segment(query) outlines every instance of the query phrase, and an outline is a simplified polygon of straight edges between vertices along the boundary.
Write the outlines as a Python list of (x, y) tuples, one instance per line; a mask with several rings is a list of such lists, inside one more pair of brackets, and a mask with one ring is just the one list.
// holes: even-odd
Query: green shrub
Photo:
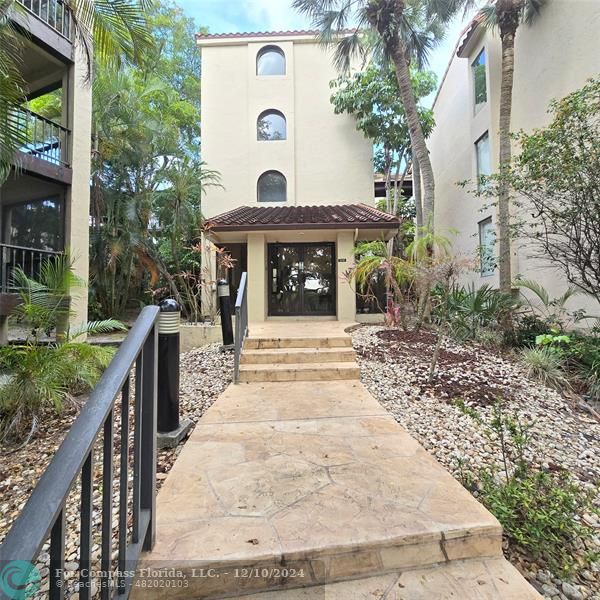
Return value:
[(18, 439), (29, 429), (29, 436), (35, 430), (38, 415), (45, 409), (52, 409), (59, 413), (62, 409), (65, 401), (74, 394), (86, 392), (94, 386), (114, 355), (115, 348), (97, 346), (78, 342), (69, 342), (59, 345), (52, 344), (48, 345), (30, 343), (22, 346), (8, 346), (0, 348), (0, 361), (7, 369), (11, 380), (5, 385), (0, 387), (0, 438)]
[(520, 355), (521, 361), (526, 368), (528, 377), (536, 380), (545, 385), (559, 390), (562, 388), (568, 388), (569, 384), (568, 380), (563, 369), (564, 363), (562, 356), (551, 349), (546, 347), (536, 347), (538, 348), (524, 349)]
[(565, 472), (555, 475), (531, 468), (507, 480), (498, 480), (494, 474), (485, 471), (481, 475), (483, 502), (501, 523), (510, 540), (528, 551), (535, 559), (544, 561), (552, 572), (561, 577), (571, 575), (577, 564), (574, 557), (575, 549), (575, 540), (588, 537), (591, 533), (590, 529), (581, 523), (579, 516), (591, 503), (591, 496), (569, 478)]
[(525, 315), (520, 315), (516, 321), (514, 336), (515, 344), (518, 347), (533, 347), (538, 336), (547, 333), (549, 330), (549, 324), (534, 314), (523, 314)]
[[(503, 469), (484, 468), (479, 471), (479, 498), (500, 522), (510, 542), (519, 546), (537, 560), (543, 562), (556, 576), (563, 577), (571, 575), (579, 563), (583, 565), (591, 560), (590, 556), (578, 554), (581, 540), (585, 540), (593, 534), (593, 529), (587, 526), (581, 517), (584, 513), (597, 511), (593, 506), (594, 491), (586, 491), (576, 482), (572, 480), (565, 469), (552, 473), (538, 468), (539, 460), (529, 458), (533, 453), (530, 445), (533, 423), (524, 421), (515, 413), (507, 414), (500, 402), (494, 406), (492, 418), (487, 424), (479, 414), (472, 416), (472, 409), (465, 411), (459, 402), (454, 403), (483, 426), (491, 444), (496, 445)], [(472, 474), (459, 464), (459, 473), (464, 484), (468, 484), (468, 489), (476, 488)]]

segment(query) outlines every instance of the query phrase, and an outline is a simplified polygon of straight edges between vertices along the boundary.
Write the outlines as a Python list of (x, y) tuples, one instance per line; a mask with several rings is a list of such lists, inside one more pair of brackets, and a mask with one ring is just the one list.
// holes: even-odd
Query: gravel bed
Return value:
[[(49, 463), (76, 417), (85, 400), (79, 399), (65, 408), (60, 417), (50, 412), (41, 415), (38, 430), (28, 445), (15, 451), (14, 447), (0, 445), (0, 543), (32, 492), (39, 478)], [(182, 418), (189, 418), (195, 424), (231, 381), (233, 368), (233, 353), (220, 353), (218, 343), (181, 354), (180, 411)], [(66, 503), (66, 558), (65, 573), (66, 579), (65, 594), (66, 598), (76, 598), (76, 580), (78, 576), (79, 505), (80, 501), (79, 482), (76, 483)], [(93, 502), (94, 506), (94, 544), (92, 549), (93, 569), (99, 569), (101, 513), (101, 490), (102, 460), (101, 445), (97, 444), (94, 453), (95, 457)], [(120, 402), (117, 402), (115, 414), (113, 503), (113, 548), (116, 548), (117, 535), (120, 459), (120, 433), (121, 429)], [(157, 487), (162, 484), (183, 446), (181, 443), (177, 448), (158, 450)], [(41, 588), (36, 598), (46, 598), (48, 586), (47, 580), (49, 560), (47, 543), (37, 563), (42, 577)], [(133, 446), (132, 418), (130, 416), (129, 457), (129, 492), (131, 505)], [(114, 567), (117, 554), (115, 549), (112, 556)], [(98, 586), (93, 588), (93, 595), (98, 596)], [(129, 527), (132, 521), (130, 510)]]
[[(486, 433), (484, 427), (452, 401), (459, 399), (478, 412), (484, 422), (490, 423), (494, 403), (500, 397), (511, 414), (514, 410), (523, 421), (532, 423), (532, 454), (546, 470), (564, 466), (583, 487), (597, 490), (600, 479), (600, 423), (591, 415), (574, 407), (558, 393), (528, 379), (524, 371), (516, 362), (473, 345), (461, 346), (450, 341), (444, 345), (437, 374), (432, 384), (428, 383), (429, 360), (432, 354), (435, 337), (430, 333), (403, 332), (378, 326), (363, 326), (352, 331), (353, 343), (358, 355), (363, 383), (387, 410), (441, 463), (458, 479), (467, 472), (475, 477), (482, 467), (502, 467), (498, 449)], [(516, 548), (509, 547), (505, 540), (506, 555), (545, 597), (554, 600), (600, 599), (600, 562), (592, 563), (588, 569), (580, 571), (570, 584), (555, 578)], [(593, 539), (580, 544), (581, 551), (600, 552), (600, 523), (596, 515), (585, 515), (585, 520), (597, 530)]]

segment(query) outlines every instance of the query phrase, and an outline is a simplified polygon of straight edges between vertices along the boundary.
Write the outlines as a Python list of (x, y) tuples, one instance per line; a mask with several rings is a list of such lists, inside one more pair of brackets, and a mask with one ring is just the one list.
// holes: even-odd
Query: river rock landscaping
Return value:
[[(494, 406), (498, 401), (530, 427), (531, 438), (526, 457), (543, 470), (551, 472), (564, 467), (581, 487), (595, 496), (595, 508), (599, 507), (598, 486), (600, 479), (600, 424), (592, 413), (581, 409), (555, 391), (528, 379), (523, 368), (513, 358), (494, 353), (474, 344), (461, 345), (448, 341), (444, 343), (436, 376), (429, 382), (429, 363), (436, 337), (428, 331), (408, 332), (376, 326), (362, 326), (351, 331), (361, 368), (361, 379), (371, 392), (417, 440), (462, 482), (472, 482), (468, 489), (479, 496), (478, 475), (482, 469), (502, 470), (501, 452), (487, 428), (494, 417)], [(585, 568), (577, 569), (574, 577), (568, 581), (556, 577), (516, 545), (505, 540), (505, 554), (545, 597), (553, 600), (600, 599), (600, 520), (593, 510), (581, 518), (593, 531), (590, 538), (576, 541), (577, 555), (591, 558)]]
[[(85, 400), (81, 398), (74, 401), (58, 416), (52, 412), (42, 415), (38, 429), (29, 444), (16, 450), (13, 446), (0, 445), (0, 542), (2, 541), (70, 428)], [(182, 418), (189, 418), (195, 424), (231, 381), (233, 366), (232, 352), (220, 353), (218, 343), (181, 354), (180, 411)], [(65, 576), (67, 580), (66, 597), (76, 597), (76, 580), (78, 564), (79, 506), (80, 497), (77, 482), (67, 502), (66, 519), (67, 527)], [(118, 404), (115, 413), (115, 440), (114, 445), (115, 459), (113, 493), (114, 502), (113, 517), (114, 530), (113, 541), (117, 539), (119, 483), (119, 460), (120, 410)], [(100, 533), (101, 501), (101, 447), (98, 443), (95, 450), (94, 531)], [(158, 450), (157, 487), (162, 484), (181, 449), (182, 445), (174, 449)], [(40, 556), (38, 566), (43, 577), (40, 598), (46, 598), (49, 555), (47, 545)], [(92, 551), (93, 558), (99, 558), (100, 538), (95, 541)], [(132, 464), (131, 448), (133, 437), (130, 423), (130, 468)], [(129, 473), (130, 493), (133, 479), (131, 467)], [(117, 557), (115, 550), (113, 560)]]

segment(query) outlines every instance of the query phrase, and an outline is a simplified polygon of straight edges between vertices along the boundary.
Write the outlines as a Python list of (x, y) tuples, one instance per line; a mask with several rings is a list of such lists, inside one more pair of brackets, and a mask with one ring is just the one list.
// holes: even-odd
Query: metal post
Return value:
[(217, 286), (217, 292), (219, 303), (223, 343), (222, 350), (234, 348), (234, 340), (232, 320), (232, 316), (231, 303), (229, 283), (225, 280), (219, 280)]
[(160, 312), (158, 326), (158, 447), (176, 447), (187, 434), (191, 428), (192, 424), (188, 419), (180, 423), (179, 406), (180, 366), (180, 307), (174, 299), (167, 299), (159, 304)]

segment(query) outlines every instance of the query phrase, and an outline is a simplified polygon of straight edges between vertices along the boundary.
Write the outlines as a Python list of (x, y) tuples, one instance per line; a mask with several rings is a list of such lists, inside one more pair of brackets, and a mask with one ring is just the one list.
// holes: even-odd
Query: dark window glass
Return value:
[(484, 180), (492, 174), (490, 146), (489, 134), (487, 132), (475, 143), (476, 153), (477, 174), (479, 190), (484, 184)]
[(483, 49), (472, 64), (472, 70), (474, 86), (474, 95), (475, 107), (478, 108), (483, 104), (487, 102), (486, 64), (486, 56), (485, 49)]
[(269, 171), (260, 176), (258, 183), (258, 202), (285, 202), (287, 199), (287, 181), (284, 175), (277, 171)]
[(60, 198), (54, 197), (25, 203), (8, 206), (5, 211), (8, 237), (8, 244), (38, 249), (59, 251), (63, 249), (63, 236), (64, 226), (63, 205)]
[(273, 110), (269, 110), (262, 113), (259, 117), (257, 123), (257, 138), (259, 141), (276, 140), (286, 140), (287, 129), (286, 120), (284, 116), (281, 112)]
[(267, 46), (260, 51), (257, 56), (257, 64), (256, 71), (258, 76), (285, 75), (286, 73), (286, 62), (284, 53), (280, 48), (273, 46)]

